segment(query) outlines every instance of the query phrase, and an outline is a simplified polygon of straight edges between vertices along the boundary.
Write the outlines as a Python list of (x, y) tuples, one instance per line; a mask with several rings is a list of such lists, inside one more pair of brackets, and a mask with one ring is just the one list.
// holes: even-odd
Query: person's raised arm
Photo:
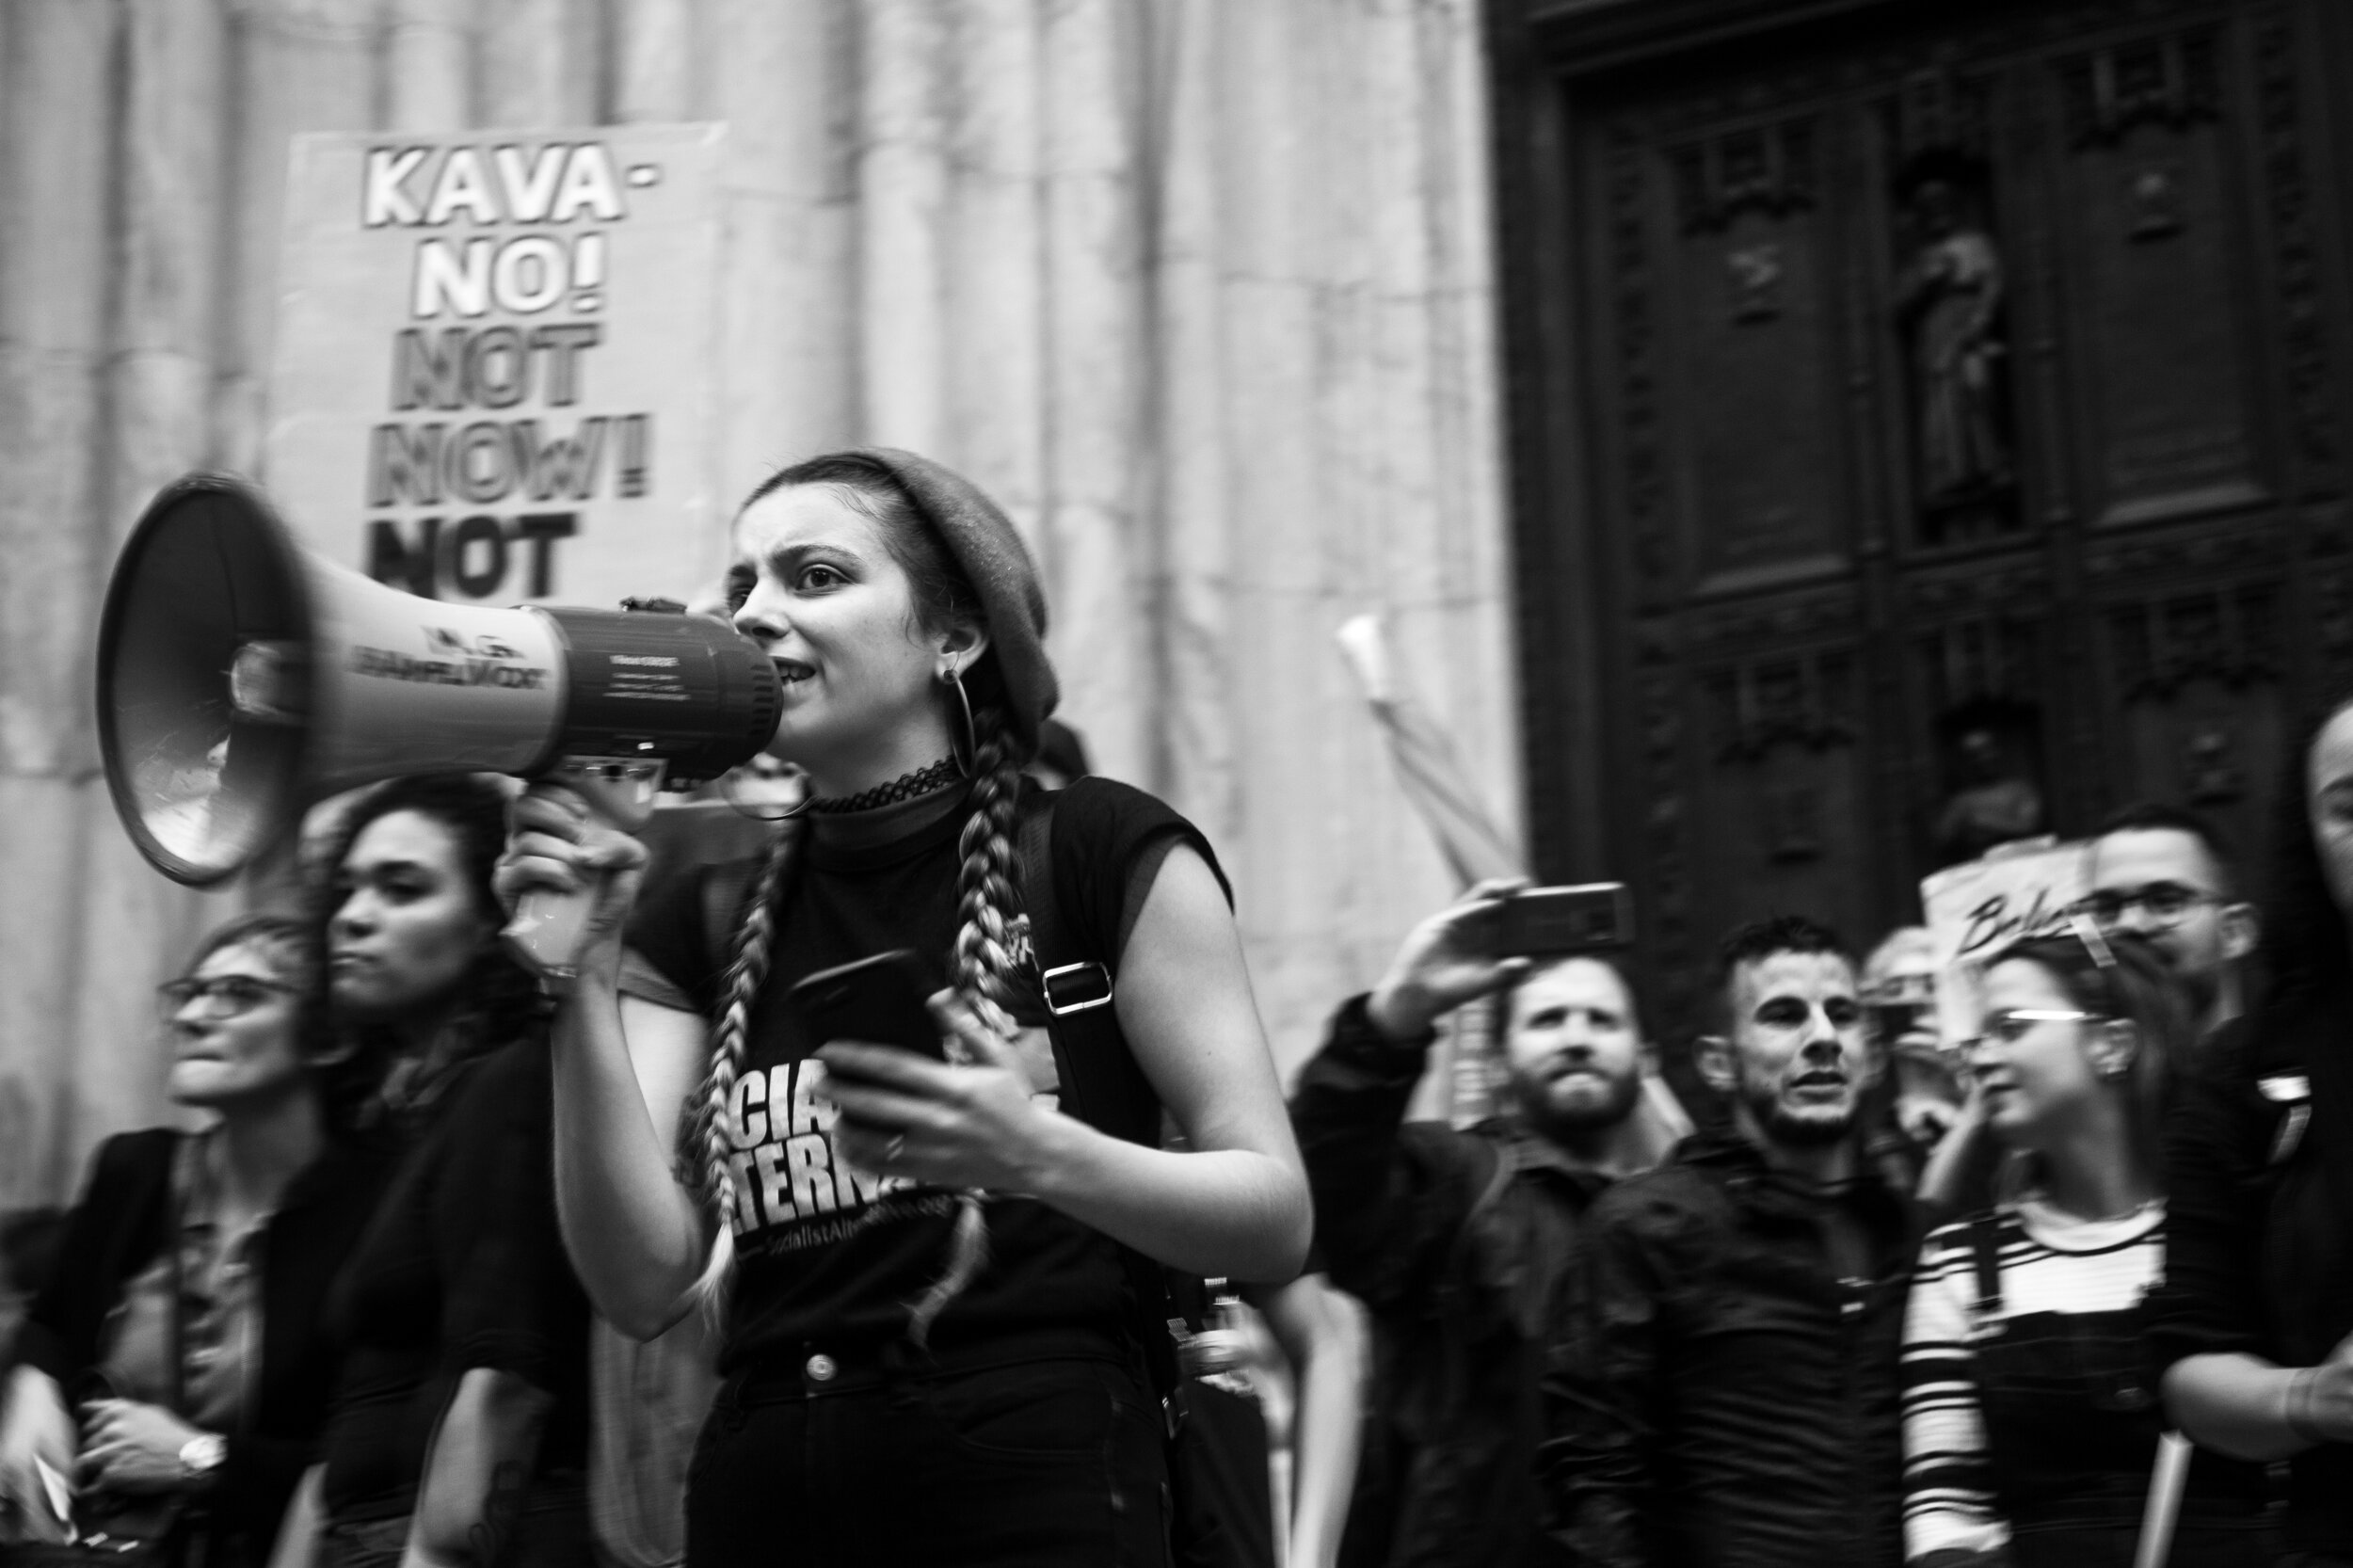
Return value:
[(574, 979), (559, 1003), (552, 1026), (555, 1186), (562, 1233), (576, 1272), (598, 1311), (625, 1333), (650, 1339), (683, 1313), (709, 1255), (709, 1232), (694, 1196), (678, 1179), (672, 1163), (683, 1106), (703, 1077), (707, 1049), (705, 1026), (696, 1015), (619, 994), (623, 927), (646, 864), (645, 849), (626, 834), (593, 825), (569, 791), (543, 785), (516, 801), (510, 847), (498, 873), (499, 893), (509, 901), (536, 887), (564, 892), (590, 885), (598, 889)]
[(1238, 933), (1217, 879), (1198, 853), (1179, 845), (1163, 859), (1124, 948), (1113, 1005), (1123, 1032), (1145, 1076), (1188, 1139), (1188, 1152), (1173, 1153), (1117, 1139), (1033, 1102), (1014, 1048), (943, 994), (933, 1009), (980, 1066), (944, 1066), (902, 1050), (837, 1041), (823, 1048), (830, 1096), (843, 1113), (837, 1139), (854, 1164), (936, 1183), (1032, 1195), (1166, 1264), (1203, 1275), (1279, 1283), (1295, 1276), (1306, 1253), (1312, 1224), (1307, 1191), (1249, 984)]
[(1514, 882), (1490, 882), (1416, 927), (1401, 944), (1385, 976), (1369, 995), (1345, 1002), (1331, 1020), (1325, 1043), (1301, 1072), (1289, 1108), (1316, 1208), (1318, 1242), (1333, 1280), (1378, 1312), (1415, 1311), (1424, 1307), (1459, 1240), (1461, 1228), (1495, 1165), (1484, 1143), (1443, 1127), (1401, 1124), (1425, 1067), (1435, 1021), (1465, 1002), (1506, 985), (1526, 962), (1492, 957), (1481, 929)]

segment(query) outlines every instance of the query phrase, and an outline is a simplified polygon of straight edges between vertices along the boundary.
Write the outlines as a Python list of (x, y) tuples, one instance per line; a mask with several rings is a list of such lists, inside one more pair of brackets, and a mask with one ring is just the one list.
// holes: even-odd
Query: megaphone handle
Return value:
[[(583, 875), (583, 886), (570, 893), (538, 888), (522, 894), (502, 936), (510, 952), (530, 970), (544, 978), (566, 981), (575, 978), (587, 920), (603, 890), (604, 872)], [(650, 817), (665, 764), (634, 759), (565, 758), (547, 776), (580, 793), (593, 823), (634, 834)]]
[(502, 935), (510, 952), (525, 968), (544, 978), (568, 981), (576, 977), (586, 921), (601, 890), (602, 873), (594, 882), (569, 893), (536, 888), (522, 895)]

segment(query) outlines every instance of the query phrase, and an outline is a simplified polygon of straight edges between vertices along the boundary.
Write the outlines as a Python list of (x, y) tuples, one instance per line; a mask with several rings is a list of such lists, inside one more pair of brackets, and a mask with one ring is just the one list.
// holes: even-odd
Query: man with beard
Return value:
[[(1343, 1560), (1401, 1565), (1506, 1565), (1558, 1561), (1542, 1532), (1532, 1468), (1542, 1423), (1537, 1392), (1552, 1301), (1577, 1252), (1586, 1208), (1609, 1181), (1643, 1162), (1646, 1119), (1636, 1116), (1647, 1056), (1631, 991), (1613, 963), (1591, 954), (1535, 961), (1493, 953), (1496, 915), (1513, 884), (1483, 885), (1411, 933), (1379, 987), (1338, 1010), (1326, 1045), (1303, 1071), (1291, 1110), (1317, 1208), (1319, 1248), (1332, 1281), (1368, 1304), (1376, 1346), (1367, 1474)], [(1475, 998), (1499, 993), (1506, 1077), (1499, 1115), (1466, 1129), (1404, 1119), (1439, 1018)]]
[(1730, 1128), (1688, 1139), (1667, 1164), (1611, 1189), (1591, 1211), (1583, 1276), (1544, 1386), (1549, 1432), (1541, 1460), (1550, 1532), (1575, 1560), (1619, 1568), (1892, 1568), (1902, 1560), (1897, 1363), (1914, 1227), (1906, 1202), (1860, 1158), (1857, 1105), (1880, 1066), (1870, 1052), (1853, 963), (1834, 935), (1802, 917), (1782, 917), (1737, 929), (1723, 948), (1727, 1035), (1701, 1040), (1700, 1068), (1731, 1105)]
[(2163, 805), (2137, 804), (2116, 812), (2098, 828), (2088, 852), (2087, 879), (2089, 890), (2078, 905), (2105, 930), (2127, 931), (2144, 936), (2181, 982), (2202, 1033), (2240, 1015), (2245, 1004), (2243, 970), (2260, 937), (2256, 906), (2239, 899), (2232, 863), (2215, 826), (2192, 812)]

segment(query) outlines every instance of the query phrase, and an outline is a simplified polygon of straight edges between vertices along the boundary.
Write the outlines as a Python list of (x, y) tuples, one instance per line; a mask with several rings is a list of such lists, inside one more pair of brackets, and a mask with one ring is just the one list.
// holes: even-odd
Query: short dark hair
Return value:
[(2089, 839), (2095, 855), (2100, 840), (2125, 832), (2172, 831), (2187, 835), (2201, 844), (2216, 867), (2220, 894), (2235, 898), (2237, 879), (2233, 854), (2227, 838), (2217, 824), (2189, 808), (2145, 799), (2130, 803), (2114, 810), (2096, 826)]
[(1827, 925), (1801, 914), (1782, 914), (1737, 926), (1723, 939), (1719, 949), (1720, 979), (1728, 982), (1738, 967), (1782, 952), (1835, 954), (1853, 962), (1853, 955), (1841, 936)]
[(1784, 952), (1805, 954), (1825, 953), (1842, 957), (1853, 968), (1855, 956), (1841, 936), (1830, 926), (1801, 914), (1781, 914), (1736, 926), (1720, 943), (1717, 1013), (1727, 1028), (1732, 1016), (1731, 984), (1740, 967)]

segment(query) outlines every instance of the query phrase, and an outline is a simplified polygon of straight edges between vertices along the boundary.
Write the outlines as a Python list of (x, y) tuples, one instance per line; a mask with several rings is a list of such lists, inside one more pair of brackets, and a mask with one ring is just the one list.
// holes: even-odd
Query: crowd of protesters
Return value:
[[(693, 1563), (1588, 1564), (1685, 1568), (2353, 1565), (2353, 702), (2329, 710), (2294, 746), (2265, 904), (2210, 825), (2157, 805), (2120, 811), (2085, 846), (2085, 895), (2056, 923), (1987, 956), (1967, 1039), (1939, 1032), (1924, 934), (1898, 931), (1865, 959), (1800, 911), (1728, 932), (1690, 1063), (1708, 1102), (1682, 1115), (1626, 951), (1506, 952), (1497, 935), (1519, 884), (1487, 883), (1413, 929), (1375, 987), (1339, 1005), (1286, 1105), (1259, 1030), (1223, 872), (1206, 838), (1149, 795), (1095, 777), (1058, 726), (1036, 568), (998, 507), (963, 479), (912, 455), (874, 450), (783, 470), (738, 515), (726, 613), (774, 659), (788, 692), (771, 754), (798, 776), (769, 820), (690, 854), (609, 830), (568, 792), (451, 775), (398, 780), (349, 803), (312, 856), (302, 912), (229, 921), (163, 991), (168, 1092), (205, 1129), (134, 1131), (104, 1144), (13, 1337), (0, 1429), (1, 1563), (220, 1568)], [(892, 949), (927, 994), (937, 1054), (815, 1030), (795, 983)], [(1408, 1120), (1449, 1018), (1491, 1009), (1497, 1093), (1484, 1120)], [(573, 975), (539, 982), (499, 939), (508, 905), (540, 890), (589, 898), (588, 942)]]

